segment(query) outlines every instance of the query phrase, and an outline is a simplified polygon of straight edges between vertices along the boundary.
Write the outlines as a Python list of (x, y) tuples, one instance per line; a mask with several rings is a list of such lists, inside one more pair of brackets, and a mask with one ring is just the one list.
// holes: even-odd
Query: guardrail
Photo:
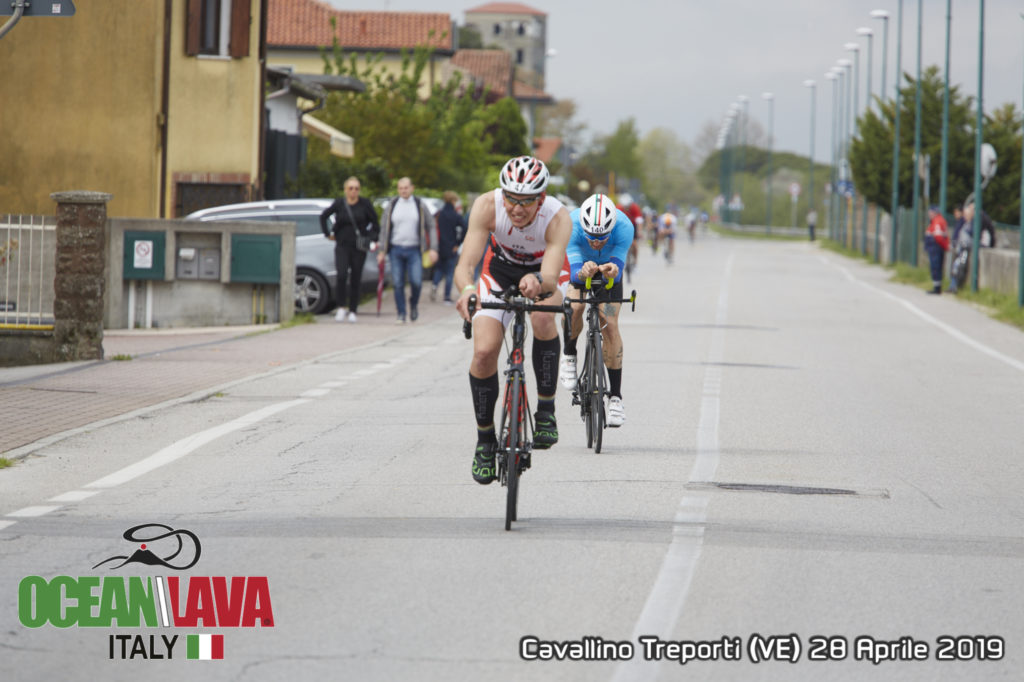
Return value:
[(56, 222), (54, 217), (25, 215), (0, 214), (0, 328), (53, 330), (54, 321), (53, 313), (56, 241)]

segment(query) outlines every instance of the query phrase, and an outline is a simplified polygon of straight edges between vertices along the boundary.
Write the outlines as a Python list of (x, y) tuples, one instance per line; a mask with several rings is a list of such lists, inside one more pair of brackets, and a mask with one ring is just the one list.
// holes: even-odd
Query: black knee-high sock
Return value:
[(478, 432), (478, 443), (486, 443), (495, 441), (494, 413), (499, 391), (498, 373), (494, 373), (492, 376), (480, 379), (470, 374), (470, 384)]
[(577, 343), (578, 337), (572, 337), (571, 322), (570, 317), (564, 316), (563, 329), (563, 346), (565, 355), (577, 355)]
[(532, 355), (538, 394), (537, 411), (554, 413), (555, 409), (554, 397), (556, 393), (560, 344), (558, 336), (549, 340), (540, 340), (534, 337)]
[(612, 396), (622, 397), (621, 390), (622, 368), (617, 369), (608, 369), (609, 387), (609, 394)]

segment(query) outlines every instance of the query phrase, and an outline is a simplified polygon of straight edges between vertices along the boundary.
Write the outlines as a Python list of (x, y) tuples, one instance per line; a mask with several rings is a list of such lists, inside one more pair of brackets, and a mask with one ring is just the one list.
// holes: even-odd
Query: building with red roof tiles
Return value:
[(439, 67), (454, 54), (455, 27), (449, 14), (419, 12), (342, 11), (318, 0), (268, 0), (267, 57), (268, 65), (281, 69), (307, 74), (323, 74), (324, 66), (321, 49), (330, 50), (335, 41), (344, 55), (353, 53), (363, 56), (382, 55), (382, 64), (396, 75), (401, 71), (402, 51), (410, 51), (421, 46), (433, 47), (433, 51), (426, 80), (422, 85), (421, 94), (426, 97), (439, 75)]
[(520, 3), (494, 2), (472, 8), (465, 12), (466, 24), (477, 30), (485, 44), (499, 46), (511, 55), (516, 72), (515, 78), (533, 87), (543, 90), (545, 86), (545, 66), (547, 54), (546, 37), (547, 13)]
[(493, 49), (459, 49), (450, 61), (451, 70), (460, 72), (465, 80), (472, 82), (475, 90), (479, 92), (487, 91), (487, 101), (492, 102), (512, 94), (513, 88), (513, 67), (511, 57), (506, 51)]

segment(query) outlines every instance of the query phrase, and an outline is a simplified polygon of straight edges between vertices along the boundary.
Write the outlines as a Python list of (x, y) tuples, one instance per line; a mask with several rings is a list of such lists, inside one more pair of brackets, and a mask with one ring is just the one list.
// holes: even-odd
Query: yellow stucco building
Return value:
[(24, 17), (0, 42), (0, 62), (4, 75), (0, 82), (0, 213), (51, 214), (54, 208), (50, 192), (83, 189), (113, 193), (107, 212), (114, 217), (178, 217), (203, 206), (247, 200), (260, 195), (262, 158), (263, 72), (267, 0), (227, 0), (217, 3), (200, 0), (73, 0), (77, 12), (71, 17)]

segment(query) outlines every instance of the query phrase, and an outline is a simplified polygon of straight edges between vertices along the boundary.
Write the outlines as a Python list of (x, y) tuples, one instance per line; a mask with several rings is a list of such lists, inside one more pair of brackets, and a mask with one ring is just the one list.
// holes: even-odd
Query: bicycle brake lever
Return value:
[(470, 339), (472, 336), (472, 316), (474, 315), (477, 303), (477, 296), (474, 294), (469, 297), (467, 303), (467, 307), (469, 314), (470, 320), (465, 320), (463, 326), (463, 332), (466, 339)]

